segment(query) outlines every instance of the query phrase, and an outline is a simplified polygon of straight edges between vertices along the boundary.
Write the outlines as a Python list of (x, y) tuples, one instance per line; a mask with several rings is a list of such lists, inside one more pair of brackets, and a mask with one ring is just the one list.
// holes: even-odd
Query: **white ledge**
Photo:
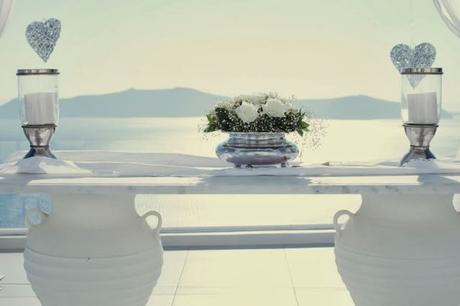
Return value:
[(351, 194), (374, 193), (460, 193), (460, 176), (423, 175), (401, 176), (371, 176), (349, 177), (318, 177), (314, 178), (300, 177), (279, 177), (271, 176), (249, 177), (214, 177), (210, 178), (188, 177), (162, 177), (100, 178), (96, 177), (78, 178), (55, 178), (39, 176), (22, 175), (20, 176), (4, 177), (0, 178), (0, 192), (7, 193), (51, 193), (55, 192), (78, 193), (111, 193), (158, 194)]

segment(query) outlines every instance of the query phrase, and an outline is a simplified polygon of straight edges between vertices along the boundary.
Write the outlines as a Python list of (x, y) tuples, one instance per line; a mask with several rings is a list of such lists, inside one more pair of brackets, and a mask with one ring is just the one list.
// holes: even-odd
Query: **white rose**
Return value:
[(266, 96), (264, 95), (254, 95), (256, 96), (251, 96), (250, 98), (250, 102), (255, 105), (260, 105), (264, 103), (266, 99)]
[(283, 103), (287, 105), (291, 108), (292, 108), (292, 102), (295, 100), (292, 98), (280, 98), (280, 99)]
[(235, 98), (235, 102), (247, 102), (256, 105), (260, 105), (264, 103), (266, 98), (266, 95), (260, 94), (256, 94), (258, 95), (241, 95)]
[(236, 113), (239, 118), (245, 123), (250, 123), (254, 121), (259, 115), (257, 111), (258, 111), (258, 107), (252, 104), (245, 101), (243, 101), (241, 105), (237, 108), (235, 110)]
[(277, 98), (268, 98), (266, 104), (262, 106), (263, 108), (263, 112), (268, 115), (272, 117), (284, 117), (286, 112), (288, 112), (291, 107), (290, 105), (285, 103), (279, 99)]

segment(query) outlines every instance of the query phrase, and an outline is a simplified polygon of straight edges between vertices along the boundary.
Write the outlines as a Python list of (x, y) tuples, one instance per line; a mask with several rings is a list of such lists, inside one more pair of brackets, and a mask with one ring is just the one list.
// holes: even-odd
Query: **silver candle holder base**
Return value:
[(404, 124), (405, 132), (410, 142), (410, 151), (405, 155), (401, 161), (400, 166), (402, 166), (406, 164), (412, 160), (428, 160), (437, 159), (434, 155), (430, 150), (429, 146), (436, 132), (438, 125), (436, 124)]
[(22, 127), (25, 135), (30, 144), (30, 149), (28, 153), (24, 156), (24, 160), (25, 159), (36, 156), (51, 158), (56, 159), (55, 155), (51, 152), (49, 146), (51, 139), (54, 134), (57, 125), (51, 124), (45, 124), (43, 125), (23, 125)]

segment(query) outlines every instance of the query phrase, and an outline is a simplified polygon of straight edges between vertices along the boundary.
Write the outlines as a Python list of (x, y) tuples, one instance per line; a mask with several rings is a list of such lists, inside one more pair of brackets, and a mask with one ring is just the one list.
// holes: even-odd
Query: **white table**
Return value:
[[(351, 216), (356, 224), (364, 220), (375, 219), (374, 225), (383, 226), (390, 220), (401, 223), (408, 222), (412, 226), (406, 231), (402, 228), (393, 236), (400, 236), (402, 242), (411, 241), (414, 232), (426, 233), (427, 220), (432, 220), (435, 225), (444, 221), (442, 215), (453, 215), (452, 201), (454, 194), (460, 193), (460, 168), (456, 161), (439, 164), (437, 168), (398, 168), (396, 163), (384, 163), (376, 165), (362, 165), (356, 164), (324, 166), (319, 165), (290, 168), (236, 169), (213, 158), (197, 157), (174, 154), (129, 154), (102, 152), (57, 152), (58, 156), (64, 160), (72, 160), (79, 169), (84, 169), (86, 173), (66, 173), (61, 170), (52, 174), (56, 169), (45, 164), (42, 168), (52, 173), (45, 174), (14, 174), (5, 172), (0, 175), (0, 192), (43, 193), (50, 197), (54, 210), (66, 207), (77, 207), (86, 211), (98, 209), (109, 210), (110, 205), (117, 207), (125, 206), (132, 210), (136, 194), (315, 194), (361, 194), (363, 201), (360, 211), (355, 215), (345, 212), (338, 213), (337, 219), (343, 214)], [(70, 246), (68, 250), (69, 256), (85, 243), (85, 238), (89, 235), (97, 235), (97, 227), (87, 227), (83, 235), (68, 238), (75, 240), (74, 247)], [(382, 241), (377, 239), (373, 245), (366, 245), (364, 251), (375, 250), (383, 252), (394, 247), (390, 242), (395, 240), (389, 237)], [(433, 254), (444, 248), (445, 240), (430, 236), (427, 251)], [(399, 243), (396, 252), (400, 255), (414, 256), (414, 245), (409, 243), (406, 249), (403, 244)], [(104, 217), (96, 217), (89, 224), (103, 223)], [(460, 234), (456, 227), (448, 233), (452, 236)], [(423, 243), (418, 243), (420, 253), (424, 253)], [(45, 249), (47, 242), (51, 249), (54, 241), (44, 241)], [(363, 231), (372, 232), (372, 224)], [(80, 227), (85, 228), (87, 223), (81, 222)], [(120, 244), (117, 249), (122, 250), (124, 244)], [(11, 161), (9, 170), (15, 162)], [(451, 218), (455, 224), (456, 218)]]
[[(55, 153), (63, 160), (71, 160), (86, 173), (67, 173), (65, 168), (58, 171), (46, 163), (41, 168), (50, 174), (17, 174), (0, 171), (0, 193), (45, 193), (55, 205), (74, 203), (92, 203), (101, 198), (110, 198), (110, 201), (133, 207), (136, 194), (305, 194), (361, 194), (366, 202), (410, 202), (421, 203), (429, 198), (418, 196), (422, 194), (443, 194), (450, 198), (456, 193), (460, 193), (460, 167), (457, 162), (441, 163), (437, 169), (398, 168), (398, 162), (387, 162), (375, 165), (363, 164), (352, 164), (325, 166), (319, 165), (308, 165), (292, 168), (236, 169), (214, 158), (191, 156), (176, 154), (157, 154), (121, 153), (94, 151), (63, 151)], [(18, 153), (9, 160), (9, 170), (15, 170), (13, 166), (23, 153)]]

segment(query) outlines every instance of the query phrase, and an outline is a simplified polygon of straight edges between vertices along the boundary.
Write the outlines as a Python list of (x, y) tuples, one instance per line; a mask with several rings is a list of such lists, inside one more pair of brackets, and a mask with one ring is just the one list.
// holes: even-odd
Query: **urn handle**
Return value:
[(161, 214), (156, 211), (149, 211), (140, 217), (144, 219), (145, 223), (147, 219), (147, 218), (151, 216), (156, 216), (158, 220), (157, 226), (154, 230), (154, 232), (157, 236), (158, 235), (160, 234), (160, 230), (162, 226), (162, 219)]
[[(25, 223), (28, 228), (34, 227), (40, 225), (49, 215), (41, 210), (37, 208), (31, 208), (26, 211)], [(39, 216), (39, 222), (34, 221), (31, 219), (35, 216)]]
[(348, 215), (350, 218), (355, 215), (351, 212), (347, 210), (340, 210), (334, 215), (333, 220), (334, 227), (336, 231), (336, 233), (339, 237), (341, 235), (343, 231), (343, 227), (339, 224), (339, 220), (341, 216)]

